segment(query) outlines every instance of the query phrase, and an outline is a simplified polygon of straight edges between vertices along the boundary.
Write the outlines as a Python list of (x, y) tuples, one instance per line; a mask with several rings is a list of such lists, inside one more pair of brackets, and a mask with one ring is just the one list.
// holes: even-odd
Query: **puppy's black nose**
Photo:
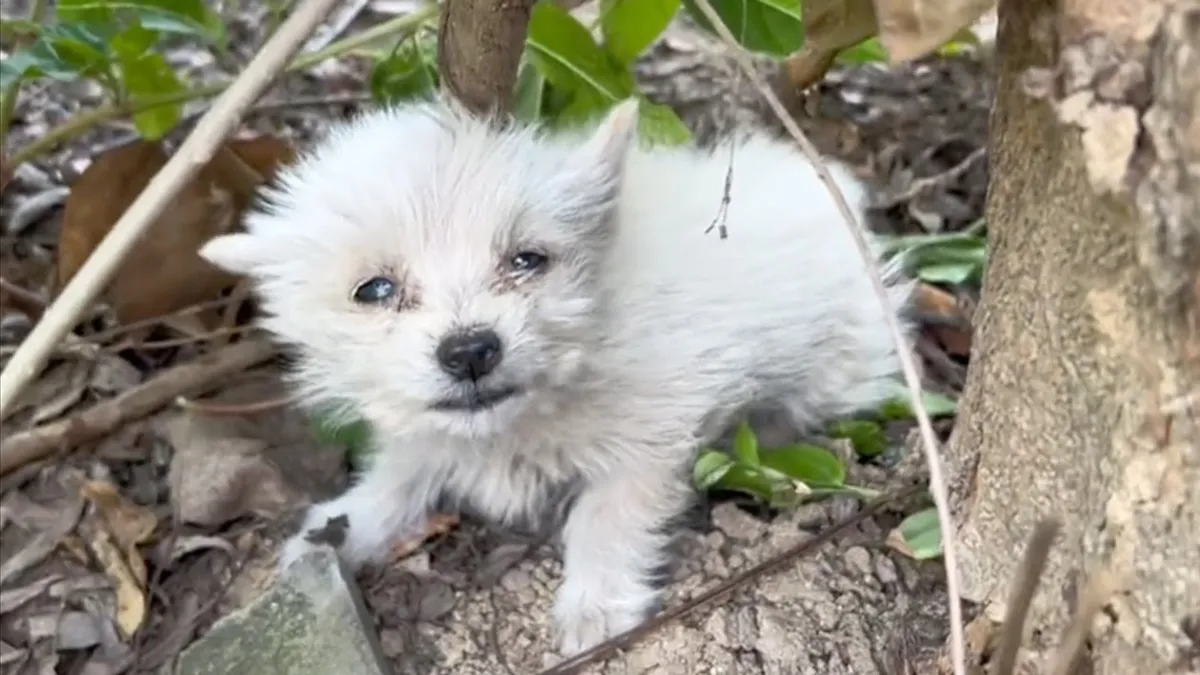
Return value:
[(459, 380), (478, 380), (492, 371), (500, 363), (502, 347), (499, 336), (492, 330), (480, 330), (455, 334), (444, 338), (438, 346), (435, 354), (440, 367), (447, 373)]

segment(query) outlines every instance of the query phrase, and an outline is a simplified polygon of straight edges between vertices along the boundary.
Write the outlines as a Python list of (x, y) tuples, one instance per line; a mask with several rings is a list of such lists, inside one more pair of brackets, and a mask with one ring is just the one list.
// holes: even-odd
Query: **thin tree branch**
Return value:
[(774, 92), (754, 66), (749, 54), (736, 40), (708, 0), (695, 0), (696, 4), (737, 59), (739, 67), (759, 90), (776, 116), (809, 159), (837, 205), (860, 251), (884, 313), (891, 338), (895, 343), (910, 397), (910, 403), (916, 415), (924, 452), (929, 466), (931, 491), (936, 507), (943, 540), (943, 557), (946, 569), (949, 604), (952, 661), (955, 675), (966, 675), (965, 643), (957, 568), (957, 556), (947, 488), (938, 451), (939, 446), (927, 411), (922, 402), (922, 388), (913, 355), (906, 342), (892, 308), (876, 262), (865, 239), (864, 230), (812, 144), (803, 133)]
[(71, 329), (77, 319), (109, 282), (126, 255), (149, 225), (164, 212), (181, 189), (213, 155), (217, 148), (236, 127), (244, 113), (267, 88), (293, 55), (336, 4), (336, 0), (306, 0), (284, 22), (240, 75), (199, 122), (172, 157), (125, 212), (20, 346), (0, 376), (0, 421), (10, 412), (12, 402), (43, 367), (55, 346)]

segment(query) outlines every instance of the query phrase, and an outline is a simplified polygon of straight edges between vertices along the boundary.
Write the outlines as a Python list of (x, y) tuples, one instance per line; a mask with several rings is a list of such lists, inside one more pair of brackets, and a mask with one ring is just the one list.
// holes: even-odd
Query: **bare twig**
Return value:
[(1101, 567), (1092, 574), (1078, 601), (1075, 614), (1067, 628), (1047, 672), (1051, 675), (1071, 675), (1082, 651), (1096, 615), (1108, 602), (1117, 587), (1115, 575), (1107, 567)]
[(246, 416), (279, 410), (292, 404), (300, 399), (300, 394), (292, 393), (268, 399), (243, 403), (221, 403), (191, 400), (185, 396), (176, 397), (175, 403), (179, 408), (204, 415), (215, 416)]
[(616, 651), (630, 646), (662, 626), (717, 603), (741, 587), (786, 567), (802, 557), (813, 552), (843, 532), (881, 511), (887, 506), (898, 503), (923, 491), (923, 485), (913, 485), (897, 492), (880, 497), (864, 505), (860, 510), (830, 527), (782, 552), (743, 571), (676, 607), (668, 609), (629, 630), (542, 671), (539, 675), (574, 675), (587, 666), (609, 657)]
[(244, 113), (270, 84), (303, 42), (336, 4), (336, 0), (307, 0), (288, 17), (241, 74), (216, 102), (162, 169), (130, 206), (45, 313), (0, 375), (0, 421), (10, 412), (13, 400), (42, 368), (55, 346), (72, 327), (76, 320), (107, 284), (128, 252), (138, 240), (144, 230), (162, 214), (179, 191), (213, 155), (217, 148), (234, 129)]
[(1037, 589), (1050, 551), (1060, 526), (1057, 521), (1047, 520), (1039, 523), (1031, 537), (1008, 600), (1008, 604), (999, 644), (992, 662), (991, 675), (1012, 675), (1024, 636), (1025, 621)]
[(938, 443), (928, 414), (923, 405), (921, 393), (922, 389), (913, 355), (907, 347), (878, 269), (865, 238), (862, 227), (821, 159), (817, 150), (807, 138), (762, 76), (756, 71), (750, 56), (737, 42), (708, 0), (696, 0), (696, 5), (707, 18), (721, 39), (732, 51), (740, 67), (759, 90), (776, 116), (811, 161), (820, 178), (828, 189), (852, 234), (862, 256), (878, 298), (883, 308), (889, 333), (897, 348), (913, 411), (916, 415), (924, 452), (929, 465), (931, 490), (943, 535), (943, 556), (946, 570), (951, 626), (951, 651), (955, 675), (966, 675), (964, 638), (960, 595), (957, 571), (957, 557), (947, 489), (938, 452)]
[(10, 436), (3, 441), (3, 451), (0, 455), (0, 476), (52, 453), (103, 437), (123, 424), (146, 416), (168, 405), (178, 396), (198, 393), (217, 384), (220, 379), (240, 372), (272, 357), (275, 353), (275, 346), (266, 340), (247, 340), (210, 353), (195, 360), (162, 372), (136, 387), (69, 417)]

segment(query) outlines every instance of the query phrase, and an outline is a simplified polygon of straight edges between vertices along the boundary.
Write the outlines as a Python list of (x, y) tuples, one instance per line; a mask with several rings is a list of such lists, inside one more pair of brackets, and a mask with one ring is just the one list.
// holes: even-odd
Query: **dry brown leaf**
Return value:
[(790, 84), (797, 90), (804, 89), (822, 78), (839, 51), (856, 44), (876, 34), (875, 0), (804, 0), (805, 41), (803, 47), (785, 61), (784, 67)]
[[(73, 495), (69, 495), (53, 511), (53, 516), (43, 520), (39, 514), (27, 519), (22, 518), (22, 514), (14, 514), (9, 517), (18, 522), (37, 523), (32, 527), (38, 532), (35, 538), (19, 551), (8, 556), (0, 566), (0, 585), (6, 584), (22, 572), (44, 560), (75, 527), (78, 522), (83, 505), (82, 501)], [(14, 507), (14, 500), (6, 498), (6, 506)]]
[[(112, 307), (119, 320), (126, 323), (157, 317), (218, 297), (221, 291), (235, 284), (238, 278), (215, 268), (198, 256), (198, 248), (213, 236), (239, 228), (241, 214), (249, 204), (258, 185), (296, 157), (293, 148), (284, 141), (267, 136), (227, 142), (180, 193), (171, 206), (135, 245), (102, 296)], [(59, 257), (55, 293), (59, 293), (142, 190), (169, 159), (161, 143), (139, 140), (99, 155), (74, 183), (66, 203), (59, 239)]]
[(915, 305), (920, 315), (931, 320), (926, 329), (928, 333), (934, 336), (948, 354), (965, 357), (969, 355), (972, 342), (972, 334), (970, 328), (970, 321), (954, 295), (936, 286), (922, 283), (918, 285), (915, 297)]
[(879, 39), (893, 64), (924, 56), (949, 41), (962, 30), (971, 26), (996, 4), (996, 0), (874, 0)]
[(396, 542), (391, 548), (389, 558), (393, 564), (415, 553), (427, 540), (447, 533), (459, 524), (459, 516), (452, 514), (433, 514), (426, 522), (425, 528), (420, 536)]
[(133, 503), (120, 494), (110, 482), (99, 480), (89, 480), (81, 485), (81, 492), (96, 508), (104, 529), (112, 536), (113, 540), (127, 561), (128, 567), (141, 587), (144, 588), (147, 581), (147, 570), (141, 553), (138, 547), (150, 540), (158, 524), (156, 515), (147, 508)]
[(185, 410), (169, 420), (164, 427), (174, 451), (168, 476), (173, 504), (178, 522), (212, 526), (217, 526), (249, 514), (271, 517), (277, 516), (297, 501), (298, 496), (285, 480), (278, 467), (264, 455), (270, 444), (262, 439), (242, 435), (237, 425), (226, 419), (207, 417)]
[[(119, 546), (110, 533), (103, 527), (91, 528), (87, 541), (90, 550), (114, 585), (117, 606), (116, 622), (126, 640), (131, 639), (146, 618), (146, 600), (143, 583), (136, 578)], [(144, 562), (142, 566), (144, 576)]]

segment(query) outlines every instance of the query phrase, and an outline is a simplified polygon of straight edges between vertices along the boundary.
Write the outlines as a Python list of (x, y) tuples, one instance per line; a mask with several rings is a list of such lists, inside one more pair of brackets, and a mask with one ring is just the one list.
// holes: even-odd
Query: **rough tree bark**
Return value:
[(517, 73), (527, 33), (527, 27), (534, 0), (447, 0), (440, 15), (438, 45), (438, 68), (443, 88), (471, 110), (478, 113), (510, 109)]
[(1086, 574), (1101, 566), (1114, 572), (1119, 588), (1093, 627), (1090, 656), (1096, 674), (1198, 672), (1200, 660), (1200, 191), (1200, 0), (999, 0), (997, 97), (991, 120), (990, 188), (987, 207), (991, 255), (976, 327), (978, 335), (957, 429), (951, 443), (958, 539), (964, 548), (963, 577), (967, 595), (1000, 616), (1019, 551), (1039, 518), (1056, 515), (1065, 523), (1027, 624), (1034, 656), (1058, 640)]

